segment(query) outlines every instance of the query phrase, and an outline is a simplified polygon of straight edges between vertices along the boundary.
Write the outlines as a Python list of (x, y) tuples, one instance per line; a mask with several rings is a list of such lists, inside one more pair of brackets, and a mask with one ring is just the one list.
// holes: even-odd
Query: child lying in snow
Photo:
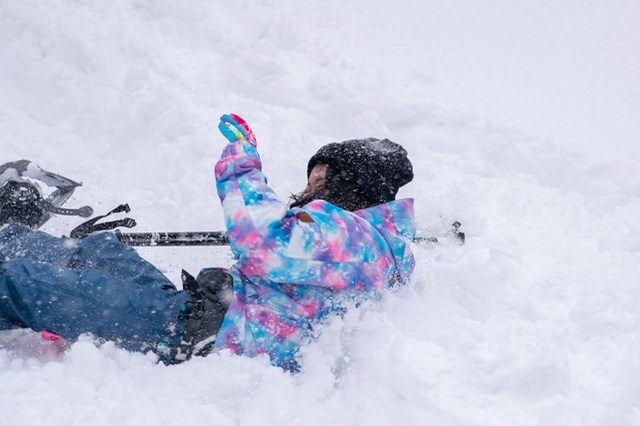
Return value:
[(224, 115), (218, 127), (229, 142), (215, 168), (218, 193), (222, 203), (230, 246), (237, 260), (230, 269), (210, 268), (202, 270), (197, 279), (183, 273), (183, 291), (179, 291), (162, 273), (139, 256), (132, 248), (123, 245), (110, 233), (93, 234), (81, 240), (57, 238), (15, 223), (0, 231), (0, 330), (25, 327), (38, 331), (49, 331), (73, 342), (81, 333), (91, 333), (100, 338), (118, 342), (125, 348), (139, 351), (154, 350), (164, 362), (174, 363), (225, 348), (250, 356), (267, 353), (272, 363), (292, 372), (300, 368), (296, 356), (300, 345), (313, 337), (314, 326), (330, 313), (342, 309), (341, 302), (369, 296), (392, 285), (407, 283), (415, 263), (409, 245), (415, 234), (412, 199), (394, 200), (399, 188), (413, 179), (412, 167), (403, 148), (390, 140), (365, 139), (326, 144), (308, 161), (306, 190), (293, 198), (289, 209), (266, 184), (253, 132), (239, 116)]

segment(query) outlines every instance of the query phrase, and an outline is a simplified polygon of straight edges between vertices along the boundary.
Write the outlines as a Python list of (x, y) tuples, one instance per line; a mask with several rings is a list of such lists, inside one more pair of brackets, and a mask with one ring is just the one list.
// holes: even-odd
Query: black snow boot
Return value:
[(188, 312), (181, 343), (174, 358), (174, 362), (178, 363), (188, 360), (193, 356), (206, 356), (211, 350), (218, 332), (223, 321), (233, 295), (233, 279), (226, 269), (220, 268), (207, 268), (200, 271), (197, 278), (182, 270), (183, 289), (190, 293), (190, 311)]

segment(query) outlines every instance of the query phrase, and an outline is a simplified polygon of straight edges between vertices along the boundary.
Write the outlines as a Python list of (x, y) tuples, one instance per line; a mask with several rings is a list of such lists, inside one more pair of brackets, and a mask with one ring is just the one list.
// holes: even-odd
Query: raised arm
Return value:
[(246, 122), (234, 114), (222, 116), (219, 128), (230, 143), (225, 146), (221, 158), (216, 165), (215, 172), (218, 193), (224, 210), (225, 222), (231, 247), (236, 256), (247, 255), (250, 250), (259, 248), (270, 235), (280, 224), (287, 215), (287, 205), (281, 201), (267, 184), (267, 180), (261, 171), (262, 167), (255, 137)]

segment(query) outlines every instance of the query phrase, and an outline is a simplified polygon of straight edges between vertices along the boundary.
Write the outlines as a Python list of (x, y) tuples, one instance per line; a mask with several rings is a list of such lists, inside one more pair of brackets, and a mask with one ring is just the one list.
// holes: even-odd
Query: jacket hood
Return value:
[(373, 225), (388, 243), (394, 257), (403, 281), (407, 281), (414, 267), (414, 259), (410, 247), (416, 233), (414, 214), (414, 200), (410, 198), (391, 201), (366, 209), (353, 212)]

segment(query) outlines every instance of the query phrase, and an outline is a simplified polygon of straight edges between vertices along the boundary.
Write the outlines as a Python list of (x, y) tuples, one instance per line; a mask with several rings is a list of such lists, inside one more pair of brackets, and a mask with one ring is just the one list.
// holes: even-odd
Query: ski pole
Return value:
[(229, 242), (225, 232), (221, 231), (195, 232), (157, 232), (135, 233), (123, 233), (116, 231), (117, 238), (123, 243), (130, 246), (217, 246), (228, 245)]
[[(225, 232), (221, 231), (187, 232), (157, 232), (135, 233), (124, 233), (116, 231), (117, 238), (123, 243), (130, 246), (219, 246), (228, 245), (229, 241)], [(464, 233), (457, 231), (460, 226), (459, 222), (455, 222), (447, 233), (456, 237), (460, 243), (464, 243)], [(427, 243), (436, 244), (439, 242), (437, 237), (427, 237), (419, 236), (414, 238), (414, 243), (423, 244)]]

